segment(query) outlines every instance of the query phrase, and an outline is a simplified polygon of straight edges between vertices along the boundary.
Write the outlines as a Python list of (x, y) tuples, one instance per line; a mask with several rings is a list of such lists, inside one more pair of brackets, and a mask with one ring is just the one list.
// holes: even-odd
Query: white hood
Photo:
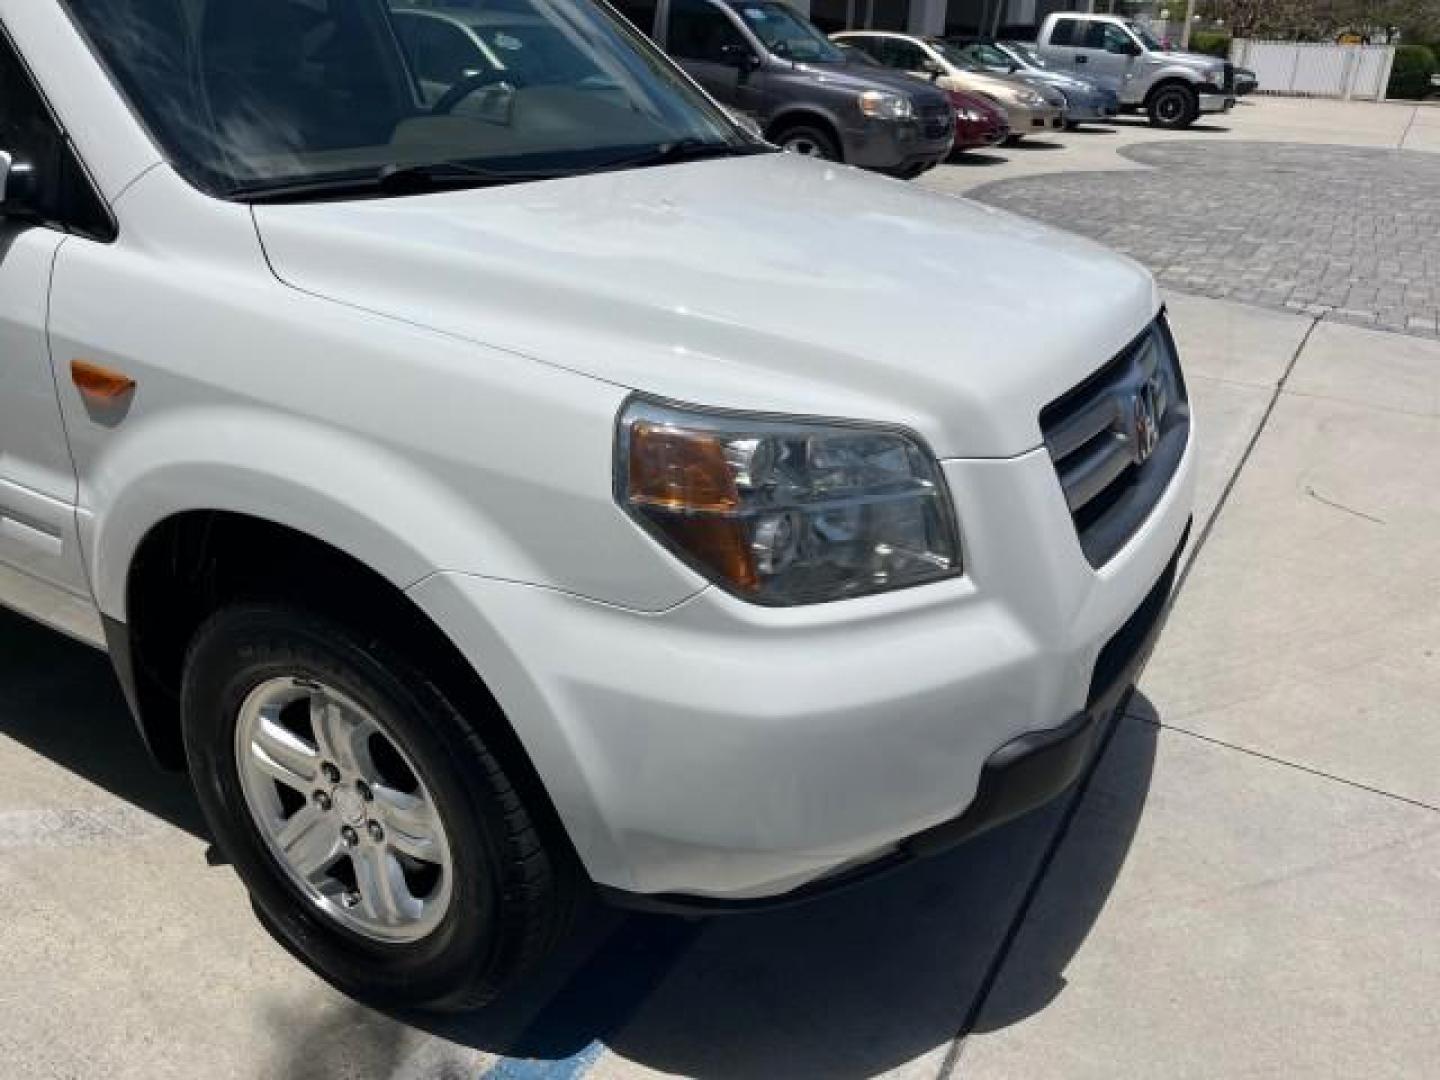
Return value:
[(413, 197), (255, 207), (259, 232), (276, 274), (293, 287), (666, 398), (715, 406), (899, 422), (921, 431), (941, 457), (1015, 455), (1039, 445), (1038, 410), (1103, 364), (1154, 316), (1159, 296), (1143, 268), (1092, 243), (1006, 213), (858, 171), (784, 153)]

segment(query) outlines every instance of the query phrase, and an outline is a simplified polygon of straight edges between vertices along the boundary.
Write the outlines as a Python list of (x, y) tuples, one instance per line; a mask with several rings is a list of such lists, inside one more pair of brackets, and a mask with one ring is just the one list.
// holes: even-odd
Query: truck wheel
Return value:
[(1194, 89), (1179, 83), (1172, 83), (1160, 87), (1150, 97), (1147, 103), (1148, 120), (1152, 126), (1169, 129), (1181, 129), (1190, 126), (1199, 114), (1199, 101)]
[(340, 624), (298, 609), (257, 604), (224, 608), (201, 628), (187, 656), (181, 703), (186, 754), (202, 808), (219, 847), (243, 879), (260, 920), (281, 945), (344, 993), (379, 1004), (455, 1010), (479, 1007), (552, 948), (567, 927), (579, 876), (564, 842), (548, 841), (472, 717), (463, 716), (443, 691), (398, 651)]
[(800, 124), (784, 128), (778, 132), (774, 139), (784, 150), (803, 155), (834, 161), (842, 161), (841, 149), (835, 139), (827, 132), (818, 126), (807, 124)]

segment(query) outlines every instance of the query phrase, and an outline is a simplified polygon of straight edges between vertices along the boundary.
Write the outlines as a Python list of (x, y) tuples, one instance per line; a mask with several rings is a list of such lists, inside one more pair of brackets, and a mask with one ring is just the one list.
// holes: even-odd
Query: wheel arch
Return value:
[(178, 696), (186, 652), (203, 622), (224, 604), (245, 600), (273, 600), (319, 612), (362, 629), (384, 625), (386, 640), (422, 666), (462, 711), (477, 719), (486, 738), (545, 829), (573, 852), (567, 832), (528, 751), (480, 672), (469, 662), (447, 632), (404, 592), (400, 584), (343, 549), (287, 525), (231, 510), (191, 509), (168, 515), (145, 532), (125, 576), (127, 620), (104, 616), (107, 645), (142, 737), (161, 766), (183, 771), (185, 764)]
[(841, 131), (841, 126), (837, 118), (809, 104), (790, 107), (772, 117), (765, 130), (766, 137), (772, 141), (787, 129), (808, 124), (819, 127), (834, 140), (843, 160), (845, 153), (845, 144)]
[(1143, 104), (1146, 109), (1162, 89), (1179, 86), (1198, 96), (1198, 83), (1175, 70), (1157, 79), (1146, 92)]

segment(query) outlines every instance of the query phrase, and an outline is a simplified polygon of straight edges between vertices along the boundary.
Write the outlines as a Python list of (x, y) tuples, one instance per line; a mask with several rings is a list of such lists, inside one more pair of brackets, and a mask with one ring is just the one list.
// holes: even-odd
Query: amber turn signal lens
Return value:
[(113, 369), (82, 360), (73, 360), (71, 364), (72, 381), (83, 396), (90, 400), (103, 403), (112, 403), (132, 391), (136, 385), (135, 380)]
[(753, 592), (758, 586), (758, 576), (743, 524), (729, 515), (740, 509), (740, 499), (722, 441), (710, 433), (680, 429), (640, 420), (632, 424), (629, 434), (629, 460), (626, 497), (631, 507), (642, 514), (680, 550), (740, 591)]
[(726, 512), (738, 509), (740, 502), (732, 472), (726, 461), (723, 444), (718, 438), (708, 433), (682, 430), (641, 421), (631, 426), (628, 480), (628, 497), (632, 504), (672, 510), (703, 512)]

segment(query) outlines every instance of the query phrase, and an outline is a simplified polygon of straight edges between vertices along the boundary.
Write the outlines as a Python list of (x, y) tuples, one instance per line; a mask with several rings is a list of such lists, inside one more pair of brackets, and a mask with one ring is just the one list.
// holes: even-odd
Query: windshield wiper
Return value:
[(450, 189), (484, 187), (554, 178), (570, 174), (562, 171), (551, 172), (493, 170), (454, 161), (427, 163), (390, 163), (369, 174), (358, 176), (335, 176), (283, 181), (237, 188), (228, 193), (228, 197), (252, 203), (289, 202), (381, 195), (403, 195)]
[(663, 143), (639, 153), (607, 161), (582, 171), (596, 172), (635, 167), (653, 166), (720, 157), (749, 155), (776, 152), (776, 148), (760, 143), (740, 143), (720, 142), (694, 138), (686, 138), (667, 143)]

